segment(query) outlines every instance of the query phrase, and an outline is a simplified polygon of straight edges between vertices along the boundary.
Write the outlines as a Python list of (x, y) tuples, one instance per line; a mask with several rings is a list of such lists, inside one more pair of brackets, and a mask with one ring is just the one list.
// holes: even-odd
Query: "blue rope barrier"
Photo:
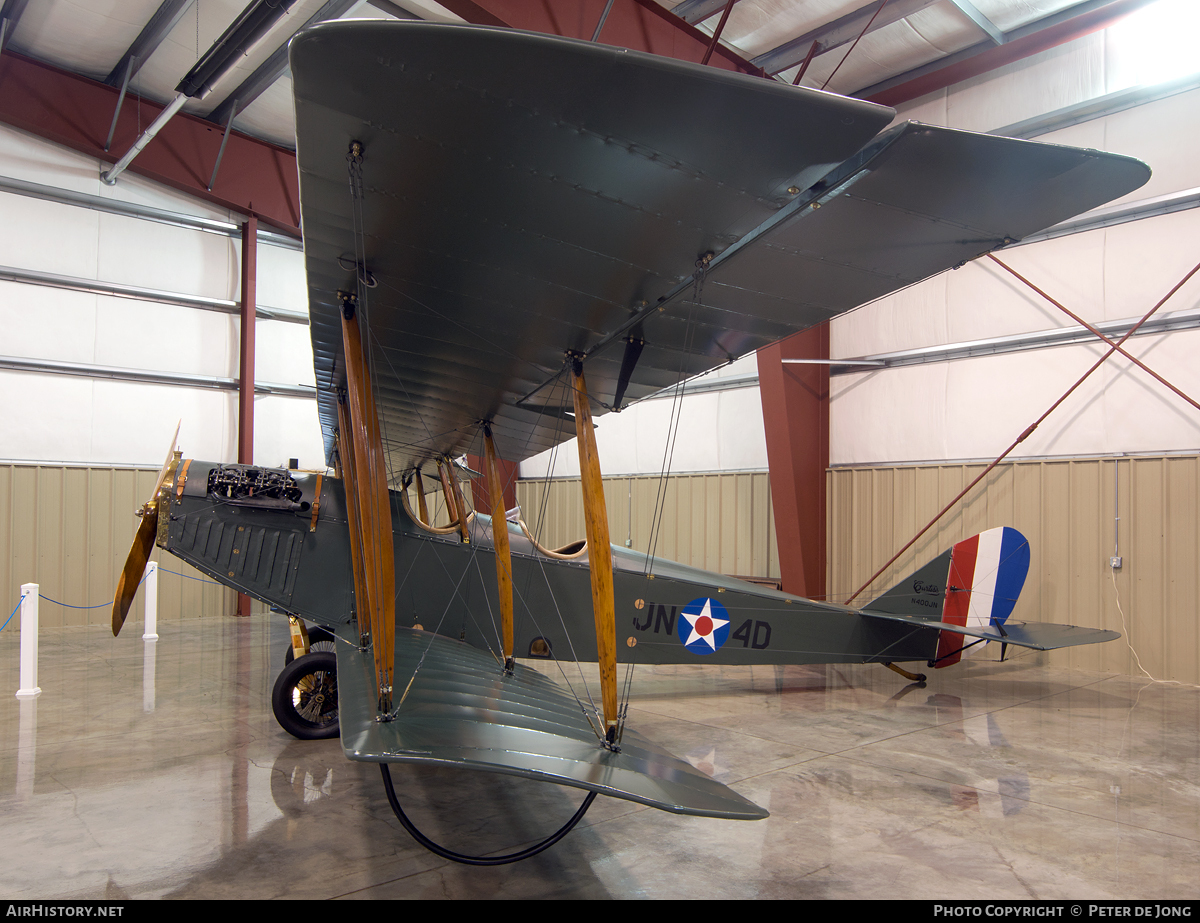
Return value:
[[(79, 606), (61, 602), (39, 593), (40, 598), (63, 607), (85, 610), (104, 608), (112, 605), (112, 601), (90, 606)], [(222, 586), (219, 582), (189, 575), (167, 569), (160, 566), (158, 569), (163, 572), (215, 585)], [(4, 629), (19, 610), (21, 606), (19, 602), (4, 624), (0, 626), (0, 632)], [(145, 574), (139, 584), (139, 588), (145, 579)]]
[(79, 609), (95, 609), (107, 607), (113, 605), (112, 601), (92, 606), (80, 606), (63, 603), (39, 593), (40, 598), (64, 607)]
[(193, 576), (170, 570), (160, 566), (159, 570), (163, 572), (202, 582), (208, 583), (219, 586), (224, 586), (218, 582), (203, 578)]
[(0, 631), (2, 631), (7, 625), (15, 615), (20, 608), (23, 602), (25, 597), (22, 596), (21, 600), (5, 622), (3, 626), (0, 626)]

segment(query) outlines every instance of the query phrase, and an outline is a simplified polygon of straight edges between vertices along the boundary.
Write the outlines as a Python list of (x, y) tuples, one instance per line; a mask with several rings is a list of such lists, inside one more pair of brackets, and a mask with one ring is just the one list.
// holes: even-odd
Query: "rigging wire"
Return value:
[[(554, 444), (551, 451), (551, 457), (543, 479), (542, 499), (539, 505), (538, 518), (533, 531), (533, 537), (540, 545), (544, 536), (543, 531), (551, 484), (559, 450), (561, 443), (559, 439), (565, 420), (562, 412), (565, 408), (566, 397), (570, 390), (564, 383), (560, 392), (560, 413), (556, 414)], [(593, 698), (560, 607), (552, 584), (546, 571), (543, 555), (534, 553), (553, 604), (573, 659), (580, 676), (580, 680), (593, 713), (600, 717), (601, 713), (597, 707)], [(599, 738), (603, 740), (603, 734), (593, 723), (582, 700), (575, 691), (560, 663), (559, 666), (569, 688)], [(562, 376), (568, 366), (564, 363), (563, 369), (557, 374), (556, 379)], [(558, 660), (551, 647), (551, 656), (558, 664)], [(526, 605), (526, 610), (532, 615), (532, 608)], [(535, 626), (541, 632), (535, 620)]]
[(888, 0), (883, 1), (862, 30), (833, 71), (821, 86), (821, 90), (825, 90), (828, 85), (838, 71), (848, 58), (864, 35), (868, 32), (875, 19), (887, 4)]
[(696, 269), (693, 275), (694, 282), (693, 295), (686, 322), (683, 348), (680, 353), (679, 365), (677, 373), (680, 382), (672, 396), (672, 402), (668, 425), (668, 436), (664, 446), (664, 454), (656, 491), (655, 506), (651, 521), (651, 532), (643, 575), (648, 578), (652, 573), (667, 497), (667, 485), (680, 423), (682, 416), (682, 403), (686, 388), (684, 370), (686, 357), (691, 354), (695, 332), (694, 319), (695, 307), (702, 304), (703, 290), (710, 254), (696, 260)]

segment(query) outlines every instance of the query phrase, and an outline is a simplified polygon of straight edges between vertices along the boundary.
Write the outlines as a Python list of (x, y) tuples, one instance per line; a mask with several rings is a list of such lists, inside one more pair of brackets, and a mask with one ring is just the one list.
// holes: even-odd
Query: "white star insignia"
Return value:
[[(717, 629), (728, 624), (730, 620), (713, 617), (711, 613), (711, 599), (706, 599), (704, 606), (700, 613), (692, 615), (682, 611), (681, 615), (691, 627), (691, 632), (684, 645), (689, 646), (698, 640), (704, 640), (714, 652), (717, 649), (714, 636)], [(711, 623), (711, 628), (705, 635), (696, 630), (696, 624), (700, 619), (707, 617)]]

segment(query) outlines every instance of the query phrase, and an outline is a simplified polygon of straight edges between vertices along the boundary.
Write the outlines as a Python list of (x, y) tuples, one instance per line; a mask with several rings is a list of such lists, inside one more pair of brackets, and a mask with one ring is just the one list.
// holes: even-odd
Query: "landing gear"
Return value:
[[(307, 634), (309, 642), (309, 652), (334, 652), (336, 644), (335, 637), (332, 632), (320, 627), (307, 628)], [(294, 658), (294, 652), (292, 647), (289, 643), (284, 660), (285, 666), (293, 662)]]
[(272, 696), (272, 708), (277, 721), (283, 729), (296, 738), (306, 740), (334, 738), (339, 734), (337, 681), (336, 676), (336, 656), (330, 652), (315, 652), (294, 660), (284, 668), (276, 681)]

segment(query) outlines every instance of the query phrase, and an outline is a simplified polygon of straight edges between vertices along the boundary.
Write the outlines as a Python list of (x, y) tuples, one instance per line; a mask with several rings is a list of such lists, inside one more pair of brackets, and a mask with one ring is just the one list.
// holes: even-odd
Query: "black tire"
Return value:
[[(308, 628), (309, 646), (310, 653), (317, 652), (334, 652), (336, 644), (335, 637), (332, 632), (320, 627)], [(284, 662), (285, 666), (293, 662), (294, 654), (292, 647), (289, 643), (285, 656)]]
[(272, 696), (273, 712), (280, 726), (291, 735), (302, 740), (326, 739), (338, 736), (339, 732), (336, 663), (335, 654), (327, 652), (316, 652), (296, 659), (282, 670), (275, 684)]

